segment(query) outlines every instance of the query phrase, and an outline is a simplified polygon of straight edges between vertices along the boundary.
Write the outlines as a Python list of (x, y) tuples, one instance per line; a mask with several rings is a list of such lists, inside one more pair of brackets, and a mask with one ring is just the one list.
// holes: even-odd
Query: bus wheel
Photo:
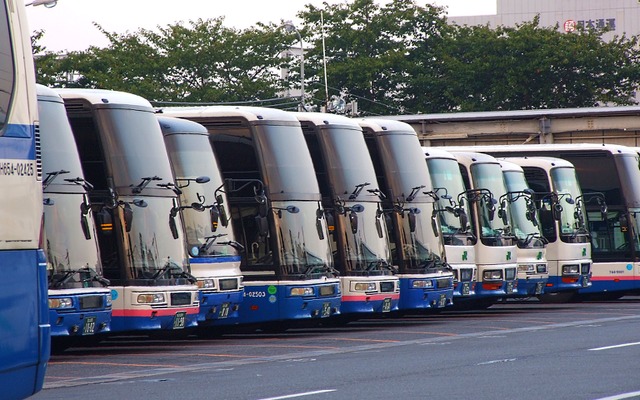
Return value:
[(554, 304), (563, 303), (567, 303), (572, 301), (576, 295), (576, 292), (570, 291), (569, 292), (551, 293), (545, 293), (538, 296), (539, 300), (544, 303)]

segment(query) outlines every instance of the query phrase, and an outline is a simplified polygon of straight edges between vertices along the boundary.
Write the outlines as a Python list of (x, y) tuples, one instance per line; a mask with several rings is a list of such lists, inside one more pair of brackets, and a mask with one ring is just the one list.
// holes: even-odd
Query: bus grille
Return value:
[(381, 282), (380, 285), (380, 291), (383, 292), (394, 292), (395, 290), (395, 286), (394, 282)]
[(233, 279), (220, 279), (219, 282), (219, 286), (221, 290), (234, 290), (238, 288), (238, 282), (236, 278), (231, 278)]
[(444, 288), (448, 288), (452, 286), (451, 284), (451, 280), (448, 278), (439, 278), (441, 279), (437, 279), (437, 288), (439, 289)]
[(102, 308), (103, 306), (103, 296), (99, 295), (95, 295), (93, 296), (86, 296), (80, 297), (79, 301), (79, 305), (81, 310), (92, 309)]
[(174, 292), (176, 293), (171, 293), (171, 306), (190, 305), (191, 303), (191, 293), (189, 292)]

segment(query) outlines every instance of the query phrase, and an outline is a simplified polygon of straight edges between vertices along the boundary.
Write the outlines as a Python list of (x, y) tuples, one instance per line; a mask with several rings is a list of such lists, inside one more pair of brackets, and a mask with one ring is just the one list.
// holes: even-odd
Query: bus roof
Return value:
[(126, 92), (98, 89), (54, 89), (63, 99), (73, 99), (78, 98), (83, 99), (94, 105), (109, 104), (122, 104), (147, 108), (153, 110), (152, 106), (147, 100), (140, 96)]
[(469, 151), (493, 153), (515, 153), (547, 151), (590, 151), (594, 150), (607, 151), (613, 154), (635, 153), (632, 148), (625, 146), (613, 144), (579, 143), (573, 143), (571, 144), (543, 144), (503, 145), (469, 146), (446, 146), (442, 148), (449, 151)]
[(563, 167), (574, 168), (574, 165), (570, 162), (564, 159), (554, 157), (538, 156), (523, 156), (521, 157), (510, 157), (498, 158), (499, 161), (504, 160), (513, 163), (517, 164), (523, 167), (539, 167), (544, 169), (549, 170), (556, 167)]
[(352, 119), (345, 116), (333, 114), (326, 113), (308, 112), (294, 112), (293, 114), (301, 121), (307, 121), (314, 124), (318, 126), (327, 125), (340, 125), (352, 127), (361, 130), (360, 126), (357, 121)]
[(442, 158), (447, 159), (456, 160), (456, 157), (450, 152), (442, 148), (434, 147), (422, 147), (423, 152), (425, 153), (425, 157), (432, 158)]
[(463, 163), (467, 165), (478, 162), (479, 163), (492, 163), (499, 164), (498, 160), (492, 156), (484, 153), (469, 151), (453, 151), (451, 152), (458, 160), (458, 161)]
[(162, 128), (163, 134), (166, 135), (180, 133), (188, 133), (208, 135), (208, 130), (202, 125), (198, 123), (185, 119), (173, 117), (158, 115), (158, 120)]
[(273, 121), (298, 122), (297, 118), (292, 113), (277, 109), (257, 107), (221, 106), (198, 106), (196, 107), (163, 107), (160, 112), (166, 115), (183, 118), (230, 117), (243, 118), (249, 121), (261, 121), (268, 120)]
[(363, 129), (368, 128), (378, 133), (383, 132), (401, 132), (417, 134), (413, 128), (410, 125), (400, 121), (391, 120), (376, 118), (365, 118), (359, 119), (357, 121)]

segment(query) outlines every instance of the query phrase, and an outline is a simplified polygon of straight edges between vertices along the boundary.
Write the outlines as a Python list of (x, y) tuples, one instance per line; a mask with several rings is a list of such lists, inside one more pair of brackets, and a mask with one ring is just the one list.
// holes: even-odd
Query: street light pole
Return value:
[(290, 33), (295, 32), (297, 36), (300, 43), (300, 49), (301, 53), (300, 58), (300, 88), (301, 92), (300, 99), (299, 111), (305, 111), (305, 97), (304, 78), (305, 80), (304, 71), (304, 50), (303, 43), (301, 35), (299, 31), (291, 21), (286, 21), (284, 25), (286, 31)]

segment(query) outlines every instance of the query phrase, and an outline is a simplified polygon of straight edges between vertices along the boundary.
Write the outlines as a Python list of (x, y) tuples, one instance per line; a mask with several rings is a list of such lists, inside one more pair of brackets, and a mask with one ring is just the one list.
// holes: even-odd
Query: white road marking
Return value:
[(632, 343), (628, 343), (616, 345), (602, 347), (587, 349), (590, 351), (596, 351), (613, 349), (618, 348), (631, 346), (640, 345), (640, 342), (636, 342)]
[(288, 395), (281, 396), (277, 397), (273, 397), (261, 399), (259, 400), (276, 400), (287, 399), (306, 396), (317, 394), (320, 394), (332, 392), (336, 391), (336, 389), (328, 389), (326, 390), (322, 390), (307, 392)]
[(597, 399), (595, 400), (618, 400), (627, 399), (635, 397), (640, 397), (640, 391), (638, 391), (634, 392), (624, 393), (608, 397)]
[(516, 361), (515, 357), (511, 359), (506, 359), (494, 360), (478, 363), (475, 365), (487, 365), (499, 363), (510, 362)]

